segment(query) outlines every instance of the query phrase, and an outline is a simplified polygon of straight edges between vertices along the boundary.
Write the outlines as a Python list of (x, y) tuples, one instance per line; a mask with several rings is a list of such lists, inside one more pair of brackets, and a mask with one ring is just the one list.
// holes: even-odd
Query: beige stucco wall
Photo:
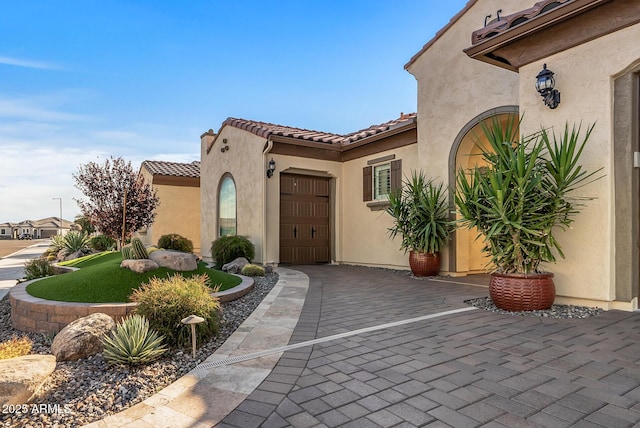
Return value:
[(417, 144), (411, 145), (383, 152), (346, 162), (343, 166), (344, 174), (344, 183), (342, 197), (342, 210), (341, 215), (343, 228), (342, 245), (342, 262), (350, 264), (358, 264), (398, 268), (408, 268), (408, 256), (400, 249), (401, 237), (391, 240), (387, 231), (392, 225), (392, 219), (384, 210), (372, 211), (362, 199), (362, 182), (363, 168), (367, 166), (367, 161), (384, 157), (388, 155), (395, 155), (395, 160), (402, 160), (402, 173), (404, 177), (410, 176), (412, 171), (418, 169), (417, 154)]
[[(200, 191), (199, 187), (180, 186), (160, 185), (156, 184), (152, 186), (157, 192), (160, 202), (156, 211), (156, 216), (153, 225), (148, 228), (146, 232), (138, 232), (137, 236), (147, 245), (157, 245), (159, 238), (165, 234), (176, 233), (190, 239), (194, 246), (194, 253), (200, 254)], [(151, 183), (152, 175), (143, 167), (141, 174), (147, 183)]]
[[(230, 173), (235, 181), (237, 197), (237, 233), (247, 237), (255, 246), (255, 261), (262, 263), (263, 258), (262, 242), (264, 213), (263, 208), (263, 188), (266, 177), (262, 151), (267, 140), (250, 133), (227, 125), (221, 131), (210, 152), (206, 154), (206, 139), (203, 140), (201, 152), (201, 183), (200, 187), (201, 205), (201, 236), (202, 248), (201, 253), (204, 259), (211, 259), (210, 247), (212, 242), (218, 238), (218, 216), (217, 205), (218, 189), (222, 178), (225, 173)], [(223, 139), (227, 139), (229, 150), (222, 153), (219, 149), (224, 146)]]
[[(549, 267), (555, 274), (557, 291), (560, 296), (608, 301), (615, 299), (615, 272), (612, 267), (615, 257), (614, 186), (613, 159), (613, 79), (640, 59), (640, 25), (635, 25), (520, 68), (520, 108), (524, 115), (522, 126), (523, 134), (534, 132), (542, 126), (561, 131), (566, 123), (577, 124), (583, 123), (583, 130), (589, 123), (596, 125), (582, 159), (584, 166), (591, 170), (603, 167), (604, 178), (579, 191), (578, 195), (597, 197), (594, 201), (589, 201), (577, 217), (572, 229), (558, 236), (567, 259)], [(561, 104), (554, 110), (547, 108), (534, 88), (535, 78), (545, 62), (555, 74), (556, 87), (561, 93)]]
[(417, 79), (418, 95), (418, 137), (419, 145), (418, 154), (420, 166), (428, 167), (434, 176), (447, 180), (449, 170), (448, 163), (451, 146), (459, 131), (476, 116), (496, 107), (518, 104), (518, 74), (469, 58), (462, 50), (471, 45), (471, 32), (482, 27), (484, 23), (484, 17), (501, 9), (503, 16), (532, 6), (532, 0), (513, 0), (507, 3), (501, 0), (479, 0), (411, 65), (407, 70)]

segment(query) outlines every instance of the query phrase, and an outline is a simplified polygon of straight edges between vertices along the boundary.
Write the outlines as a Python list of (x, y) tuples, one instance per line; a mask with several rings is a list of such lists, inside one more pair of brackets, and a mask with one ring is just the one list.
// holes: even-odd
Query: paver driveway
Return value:
[(330, 336), (364, 328), (467, 307), (463, 300), (488, 294), (487, 289), (432, 281), (421, 281), (386, 270), (346, 266), (296, 266), (310, 277), (310, 287), (301, 316), (290, 343), (298, 343), (315, 338), (330, 338), (324, 342), (285, 352), (273, 371), (253, 393), (217, 426), (248, 428), (254, 426), (277, 427), (351, 426), (358, 427), (396, 426), (509, 427), (627, 427), (640, 424), (640, 314), (612, 310), (599, 316), (581, 320), (559, 320), (495, 314), (481, 310), (472, 310), (334, 338)]

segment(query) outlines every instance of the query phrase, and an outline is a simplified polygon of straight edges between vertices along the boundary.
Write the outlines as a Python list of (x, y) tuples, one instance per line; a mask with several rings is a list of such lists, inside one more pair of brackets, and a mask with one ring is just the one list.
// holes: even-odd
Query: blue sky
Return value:
[(186, 162), (199, 160), (199, 135), (211, 128), (217, 131), (223, 121), (230, 116), (338, 133), (347, 133), (395, 118), (402, 112), (416, 111), (416, 80), (402, 67), (464, 5), (467, 0), (363, 0), (269, 1), (49, 0), (5, 2), (0, 19), (0, 193), (0, 222), (58, 216), (60, 203), (52, 197), (63, 197), (63, 216), (71, 220), (79, 211), (73, 199), (83, 197), (75, 188), (72, 176), (80, 164), (119, 155), (131, 161), (136, 169), (145, 158)]

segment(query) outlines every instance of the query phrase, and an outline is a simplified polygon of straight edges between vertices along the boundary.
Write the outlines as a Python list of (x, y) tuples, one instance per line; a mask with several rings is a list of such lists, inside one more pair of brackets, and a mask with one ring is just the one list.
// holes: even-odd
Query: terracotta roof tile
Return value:
[(196, 161), (189, 163), (183, 163), (160, 161), (151, 161), (147, 160), (142, 163), (142, 167), (144, 167), (153, 175), (173, 176), (199, 178), (200, 176), (200, 162)]
[(358, 131), (344, 135), (324, 132), (280, 125), (269, 123), (236, 118), (228, 118), (223, 122), (222, 127), (231, 126), (247, 131), (264, 138), (268, 138), (272, 136), (279, 136), (320, 143), (343, 145), (354, 143), (362, 139), (408, 124), (413, 121), (415, 121), (416, 113), (411, 113), (407, 114), (403, 114), (398, 118), (378, 125), (374, 125)]

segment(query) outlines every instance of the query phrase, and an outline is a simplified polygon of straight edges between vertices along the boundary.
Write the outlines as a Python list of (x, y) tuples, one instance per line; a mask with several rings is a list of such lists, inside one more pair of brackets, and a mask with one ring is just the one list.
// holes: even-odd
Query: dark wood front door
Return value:
[(280, 174), (280, 263), (297, 264), (330, 263), (330, 244), (329, 215), (330, 211), (329, 178), (288, 174)]

